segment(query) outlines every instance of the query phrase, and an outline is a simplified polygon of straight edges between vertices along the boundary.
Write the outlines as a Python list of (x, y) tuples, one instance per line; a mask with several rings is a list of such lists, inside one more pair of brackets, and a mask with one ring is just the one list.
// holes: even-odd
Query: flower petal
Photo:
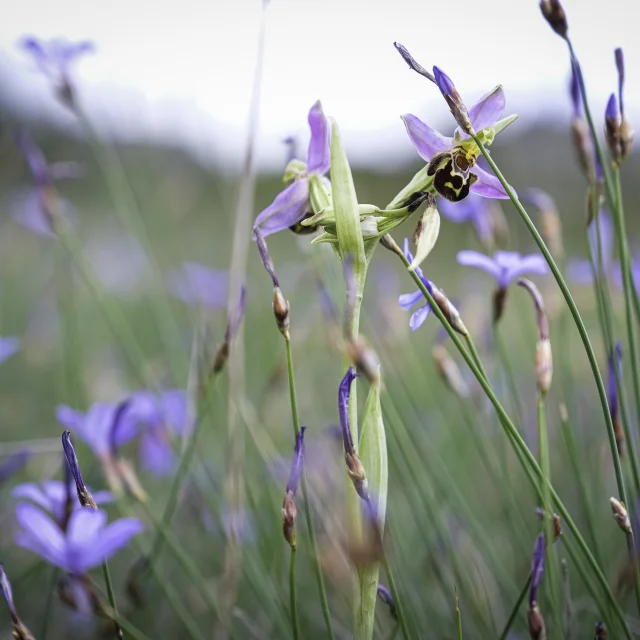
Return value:
[(501, 116), (504, 110), (506, 103), (503, 87), (499, 85), (490, 92), (481, 97), (479, 101), (472, 106), (469, 111), (471, 122), (476, 132), (493, 125)]
[(190, 306), (200, 306), (208, 310), (222, 309), (226, 305), (227, 291), (227, 272), (223, 270), (216, 270), (195, 262), (184, 262), (179, 268), (170, 270), (167, 279), (167, 288), (173, 296)]
[(16, 337), (0, 337), (0, 363), (3, 362), (20, 349), (20, 339)]
[(118, 520), (105, 528), (92, 546), (85, 548), (81, 561), (85, 571), (101, 564), (123, 547), (129, 542), (130, 538), (142, 531), (143, 525), (141, 521), (133, 518), (127, 518)]
[(410, 328), (414, 331), (418, 329), (426, 320), (430, 313), (431, 309), (428, 303), (419, 309), (411, 316), (409, 324), (410, 324)]
[(108, 517), (104, 511), (85, 508), (81, 508), (73, 511), (70, 517), (66, 533), (68, 546), (81, 552), (87, 544), (94, 544), (99, 535), (100, 531), (104, 528)]
[(175, 459), (171, 445), (167, 440), (163, 429), (159, 428), (155, 428), (143, 434), (140, 441), (140, 455), (142, 463), (147, 470), (156, 475), (166, 475), (173, 470)]
[(46, 561), (66, 569), (65, 539), (61, 530), (42, 510), (34, 505), (26, 503), (21, 503), (16, 508), (16, 518), (23, 531), (15, 538), (18, 544), (42, 556)]
[(589, 285), (593, 283), (593, 272), (591, 263), (589, 260), (577, 259), (568, 260), (567, 267), (567, 274), (570, 280), (579, 285)]
[(504, 188), (496, 176), (487, 172), (481, 167), (477, 165), (470, 171), (474, 174), (478, 176), (478, 181), (471, 186), (470, 191), (483, 197), (499, 199), (510, 199)]
[(452, 139), (444, 136), (423, 122), (415, 116), (411, 114), (406, 114), (401, 117), (405, 125), (408, 134), (418, 153), (425, 161), (429, 162), (435, 153), (451, 150), (453, 145)]
[(457, 262), (464, 266), (470, 266), (478, 268), (484, 271), (497, 280), (500, 278), (502, 271), (498, 264), (490, 257), (473, 250), (462, 250), (457, 255)]
[(400, 307), (404, 310), (408, 310), (423, 298), (423, 293), (419, 290), (412, 293), (400, 295), (398, 299), (398, 303)]
[(441, 197), (438, 201), (438, 209), (443, 216), (455, 223), (462, 223), (473, 219), (476, 210), (481, 204), (480, 199), (471, 195), (458, 202), (453, 202)]
[(330, 168), (330, 125), (323, 111), (320, 101), (317, 101), (310, 110), (308, 116), (308, 121), (311, 132), (311, 136), (307, 154), (307, 171), (321, 174), (325, 174)]
[(514, 280), (522, 275), (535, 274), (543, 275), (549, 273), (549, 267), (544, 257), (539, 254), (532, 254), (523, 257), (516, 266), (515, 265), (508, 270), (505, 276), (506, 280), (509, 282)]
[(50, 501), (43, 491), (41, 487), (35, 483), (23, 483), (14, 487), (11, 492), (12, 497), (24, 500), (28, 500), (49, 511), (51, 509), (50, 505)]
[(301, 178), (296, 180), (279, 194), (270, 206), (261, 212), (257, 217), (254, 223), (254, 227), (259, 227), (260, 233), (264, 237), (289, 228), (302, 220), (307, 212), (309, 195), (309, 184), (307, 178)]

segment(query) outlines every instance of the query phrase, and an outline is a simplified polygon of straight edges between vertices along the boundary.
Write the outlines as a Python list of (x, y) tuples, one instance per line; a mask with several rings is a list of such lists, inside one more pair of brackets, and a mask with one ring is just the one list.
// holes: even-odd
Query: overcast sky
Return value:
[[(428, 121), (447, 124), (447, 108), (435, 87), (409, 70), (393, 48), (393, 40), (401, 41), (424, 66), (438, 65), (451, 76), (468, 104), (500, 82), (505, 87), (508, 109), (522, 115), (516, 126), (525, 127), (543, 113), (555, 113), (560, 121), (568, 120), (567, 80), (569, 68), (565, 43), (543, 22), (536, 0), (435, 1), (421, 0), (272, 0), (268, 8), (267, 36), (259, 144), (259, 163), (280, 165), (285, 154), (279, 141), (290, 133), (306, 136), (306, 113), (315, 99), (321, 98), (326, 112), (336, 118), (348, 143), (350, 155), (358, 161), (384, 163), (387, 158), (410, 157), (412, 150), (398, 115), (409, 111)], [(15, 43), (26, 33), (43, 38), (93, 39), (98, 50), (78, 63), (76, 77), (86, 107), (107, 131), (184, 141), (201, 154), (237, 161), (244, 142), (261, 7), (261, 0), (182, 0), (178, 2), (151, 0), (19, 0), (4, 12), (0, 43), (0, 72), (9, 78), (17, 99), (24, 105), (69, 124), (70, 116), (52, 100), (46, 81)], [(640, 47), (636, 38), (640, 8), (635, 0), (565, 0), (572, 38), (580, 56), (596, 114), (601, 113), (609, 93), (616, 88), (613, 48), (623, 46), (627, 65), (626, 101), (630, 112), (640, 112)]]

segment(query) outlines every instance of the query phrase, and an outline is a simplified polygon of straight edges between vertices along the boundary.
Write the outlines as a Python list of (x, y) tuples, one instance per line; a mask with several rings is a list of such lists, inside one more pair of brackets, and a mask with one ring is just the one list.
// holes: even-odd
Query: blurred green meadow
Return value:
[[(230, 262), (240, 176), (204, 168), (181, 149), (119, 144), (116, 150), (132, 186), (141, 215), (144, 237), (135, 237), (122, 225), (102, 172), (85, 140), (33, 125), (31, 133), (50, 161), (75, 160), (83, 165), (84, 177), (59, 185), (59, 192), (73, 207), (74, 232), (105, 295), (98, 300), (59, 239), (34, 234), (11, 216), (12, 194), (29, 184), (29, 173), (10, 135), (17, 115), (6, 114), (0, 140), (0, 335), (21, 337), (22, 349), (0, 366), (0, 455), (32, 447), (29, 464), (2, 483), (2, 563), (12, 583), (19, 613), (36, 638), (113, 637), (104, 619), (92, 625), (58, 599), (53, 568), (13, 543), (16, 526), (11, 488), (20, 482), (64, 477), (56, 407), (64, 403), (84, 411), (97, 400), (116, 401), (128, 392), (150, 386), (187, 387), (195, 334), (199, 353), (211, 359), (225, 332), (226, 311), (199, 312), (166, 294), (166, 274), (186, 260), (225, 270)], [(393, 254), (379, 247), (370, 266), (362, 313), (361, 332), (381, 360), (383, 380), (382, 402), (389, 457), (389, 494), (385, 545), (412, 638), (456, 638), (456, 590), (465, 640), (498, 638), (527, 578), (534, 541), (540, 530), (537, 499), (492, 410), (448, 339), (441, 343), (458, 363), (472, 393), (467, 399), (454, 395), (439, 375), (431, 353), (441, 328), (433, 315), (414, 333), (397, 297), (416, 288)], [(243, 350), (231, 352), (230, 359), (243, 358), (245, 381), (243, 397), (229, 396), (226, 373), (217, 382), (171, 531), (202, 576), (216, 605), (213, 609), (167, 545), (158, 559), (159, 573), (178, 595), (201, 637), (289, 638), (289, 548), (282, 535), (281, 505), (293, 448), (285, 350), (271, 313), (272, 287), (252, 241), (249, 251)], [(338, 385), (345, 371), (344, 356), (319, 302), (319, 279), (342, 314), (345, 282), (331, 249), (287, 232), (268, 239), (283, 293), (291, 305), (291, 332), (300, 420), (306, 427), (306, 463), (311, 504), (336, 638), (351, 638), (351, 549), (346, 531), (345, 498), (347, 483), (340, 439), (335, 439)], [(550, 316), (555, 375), (547, 404), (552, 481), (597, 558), (636, 635), (640, 630), (630, 585), (620, 578), (628, 564), (624, 535), (611, 517), (609, 498), (617, 494), (603, 417), (584, 350), (551, 275), (536, 277)], [(456, 302), (500, 397), (532, 451), (537, 452), (536, 391), (533, 363), (537, 334), (533, 309), (525, 292), (513, 286), (499, 328), (518, 391), (515, 399), (494, 348), (491, 327), (493, 283), (484, 273), (456, 265), (456, 253), (465, 247), (483, 251), (470, 225), (457, 225), (443, 218), (439, 241), (422, 270)], [(585, 183), (575, 161), (567, 122), (538, 123), (531, 129), (523, 118), (492, 147), (492, 154), (518, 192), (539, 186), (554, 197), (562, 220), (565, 255), (585, 258)], [(150, 638), (191, 637), (152, 574), (139, 579), (140, 603), (128, 591), (129, 570), (154, 539), (154, 524), (142, 508), (127, 498), (105, 507), (111, 519), (124, 514), (143, 518), (146, 530), (109, 563), (121, 614)], [(591, 638), (596, 621), (605, 618), (562, 538), (553, 548), (558, 562), (566, 560), (567, 580), (551, 588), (546, 574), (538, 599), (553, 638), (569, 637), (554, 624), (572, 610), (572, 638)], [(300, 495), (298, 499), (298, 606), (302, 638), (326, 638)], [(422, 165), (416, 161), (409, 166), (388, 166), (383, 173), (353, 169), (359, 202), (385, 205)], [(630, 156), (622, 170), (631, 247), (640, 245), (638, 210), (640, 155)], [(607, 361), (591, 286), (572, 286), (604, 375)], [(508, 231), (499, 246), (527, 254), (537, 249), (509, 201), (501, 203)], [(157, 478), (136, 467), (152, 513), (161, 516), (172, 478)], [(108, 488), (100, 467), (88, 447), (74, 440), (86, 483), (93, 489)], [(281, 166), (258, 178), (254, 218), (281, 189)], [(401, 637), (387, 606), (378, 601), (374, 638)], [(612, 301), (618, 336), (624, 336), (622, 295), (612, 286)], [(511, 639), (527, 637), (526, 602), (512, 627)], [(225, 487), (229, 472), (241, 477), (241, 487), (230, 499)], [(232, 617), (223, 625), (217, 607), (230, 595)], [(394, 231), (396, 242), (413, 234), (415, 220)], [(230, 454), (229, 413), (233, 413), (235, 449)], [(121, 324), (113, 328), (105, 318), (105, 305)], [(125, 448), (125, 455), (136, 461), (136, 441)], [(137, 346), (133, 352), (122, 330), (124, 326)], [(8, 615), (0, 637), (11, 637)], [(568, 421), (561, 423), (560, 403), (566, 406)], [(237, 584), (229, 576), (229, 561), (237, 572)], [(630, 415), (635, 417), (634, 398), (628, 393)], [(237, 539), (238, 549), (232, 558), (230, 539)]]

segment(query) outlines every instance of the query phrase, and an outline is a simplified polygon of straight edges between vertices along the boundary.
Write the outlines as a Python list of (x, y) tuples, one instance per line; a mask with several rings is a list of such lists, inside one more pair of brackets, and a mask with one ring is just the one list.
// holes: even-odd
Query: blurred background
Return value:
[[(23, 1), (4, 12), (0, 44), (0, 335), (20, 337), (22, 349), (0, 366), (0, 451), (3, 456), (30, 446), (35, 453), (23, 470), (3, 484), (2, 553), (29, 626), (37, 629), (44, 614), (51, 616), (49, 638), (88, 637), (94, 632), (57, 602), (47, 610), (44, 565), (11, 543), (15, 525), (10, 488), (19, 481), (62, 477), (55, 407), (64, 403), (83, 410), (97, 400), (112, 401), (156, 378), (165, 386), (185, 388), (194, 334), (203, 327), (205, 349), (212, 351), (225, 332), (226, 309), (205, 313), (166, 295), (171, 272), (188, 260), (224, 271), (229, 265), (242, 158), (245, 148), (261, 6), (257, 1), (163, 4), (151, 1), (95, 3)], [(454, 123), (436, 87), (409, 70), (392, 45), (401, 41), (424, 66), (442, 66), (469, 104), (499, 83), (506, 89), (507, 111), (520, 117), (493, 145), (493, 156), (517, 191), (542, 187), (558, 205), (567, 257), (585, 259), (586, 183), (576, 161), (570, 132), (569, 65), (565, 44), (548, 29), (536, 2), (430, 3), (401, 0), (391, 3), (274, 0), (269, 7), (256, 158), (259, 171), (254, 217), (280, 192), (288, 151), (283, 138), (294, 135), (302, 158), (308, 141), (307, 111), (317, 98), (341, 127), (360, 202), (385, 206), (422, 165), (398, 116), (409, 111), (449, 135)], [(396, 259), (379, 248), (369, 272), (361, 329), (380, 357), (385, 381), (384, 406), (390, 456), (389, 545), (416, 638), (454, 637), (453, 584), (460, 593), (466, 639), (496, 637), (526, 578), (537, 524), (534, 496), (491, 411), (480, 399), (461, 401), (445, 389), (430, 355), (439, 330), (435, 317), (413, 334), (396, 299), (416, 287)], [(292, 448), (284, 348), (271, 314), (271, 284), (252, 243), (247, 276), (246, 393), (240, 407), (245, 453), (243, 504), (229, 505), (225, 496), (228, 406), (225, 381), (219, 385), (175, 531), (214, 588), (220, 588), (231, 509), (241, 510), (243, 560), (232, 637), (288, 638), (287, 547), (281, 536), (280, 506)], [(308, 430), (310, 481), (338, 637), (349, 638), (348, 574), (345, 570), (341, 492), (344, 487), (340, 446), (331, 438), (343, 361), (321, 309), (317, 281), (323, 282), (341, 313), (345, 293), (338, 267), (329, 248), (310, 246), (310, 238), (285, 232), (268, 240), (284, 293), (291, 303), (300, 415)], [(548, 404), (553, 474), (579, 525), (589, 524), (587, 504), (606, 525), (593, 533), (612, 584), (624, 564), (624, 542), (610, 519), (608, 497), (616, 493), (604, 426), (586, 357), (573, 327), (558, 340), (565, 311), (551, 277), (537, 277), (551, 314), (553, 350), (563, 369)], [(520, 394), (514, 402), (498, 369), (490, 326), (493, 283), (486, 274), (457, 266), (456, 253), (463, 248), (483, 249), (471, 226), (443, 219), (438, 243), (423, 271), (455, 300), (508, 405), (519, 413), (521, 432), (536, 451), (535, 324), (530, 302), (522, 291), (512, 292), (501, 328)], [(632, 0), (603, 3), (568, 0), (565, 4), (596, 120), (602, 130), (604, 104), (617, 85), (613, 48), (623, 46), (627, 63), (626, 110), (632, 124), (640, 111), (639, 58)], [(49, 81), (17, 45), (23, 36), (94, 41), (95, 51), (73, 64), (73, 84), (84, 114), (124, 168), (140, 213), (141, 226), (124, 225), (101, 161), (75, 116), (55, 98)], [(34, 232), (23, 215), (32, 176), (13, 138), (17, 126), (26, 126), (49, 162), (79, 162), (82, 178), (58, 184), (65, 210), (105, 296), (98, 300), (56, 238)], [(126, 614), (151, 637), (184, 637), (172, 611), (152, 609), (159, 589), (149, 584), (146, 608), (124, 607)], [(299, 576), (303, 637), (324, 637), (308, 550), (303, 547)], [(623, 186), (631, 247), (640, 250), (638, 211), (640, 157), (634, 152), (623, 165)], [(528, 254), (536, 248), (511, 203), (503, 202), (503, 230), (495, 245)], [(587, 324), (603, 372), (607, 364), (592, 287), (573, 282), (572, 288)], [(576, 637), (587, 637), (601, 613), (570, 564), (576, 614)], [(165, 568), (207, 636), (212, 616), (169, 556)], [(559, 402), (566, 403), (578, 448), (579, 469), (589, 470), (586, 497), (572, 472), (559, 418)], [(106, 301), (123, 320), (144, 358), (133, 367), (121, 334), (108, 326), (101, 305)], [(168, 480), (140, 472), (154, 509), (161, 510), (167, 497)], [(113, 572), (120, 592), (138, 552), (129, 548), (116, 559)], [(501, 461), (500, 483), (479, 458), (476, 437), (485, 438), (489, 459)], [(79, 444), (92, 486), (106, 486), (87, 449)], [(612, 285), (612, 306), (622, 336), (622, 294)], [(382, 610), (376, 633), (387, 638), (395, 626)], [(414, 232), (414, 220), (393, 234), (398, 241)], [(512, 637), (526, 633), (522, 615)]]

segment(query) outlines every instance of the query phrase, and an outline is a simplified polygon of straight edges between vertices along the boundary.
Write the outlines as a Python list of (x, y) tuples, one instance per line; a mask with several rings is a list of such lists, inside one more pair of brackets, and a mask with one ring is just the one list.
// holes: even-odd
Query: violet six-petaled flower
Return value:
[(120, 519), (106, 527), (107, 516), (103, 510), (76, 509), (71, 515), (65, 532), (39, 507), (26, 503), (19, 503), (16, 509), (16, 517), (21, 528), (17, 533), (15, 540), (18, 545), (35, 553), (48, 562), (74, 575), (80, 575), (100, 565), (128, 543), (131, 538), (142, 531), (143, 525), (141, 521), (131, 518)]
[(322, 109), (321, 102), (317, 101), (312, 107), (308, 115), (308, 121), (311, 133), (307, 154), (306, 169), (298, 172), (292, 183), (281, 192), (270, 205), (259, 214), (254, 223), (254, 232), (264, 237), (297, 225), (304, 219), (309, 209), (310, 179), (319, 179), (327, 188), (330, 182), (323, 176), (330, 170), (330, 125)]
[[(415, 331), (425, 322), (431, 311), (431, 306), (426, 300), (424, 305), (412, 314), (409, 324), (412, 330)], [(423, 293), (418, 289), (417, 291), (399, 296), (398, 301), (399, 305), (403, 310), (408, 311), (416, 304), (424, 299)], [(416, 267), (415, 272), (419, 277), (429, 292), (433, 293), (433, 285), (429, 280), (425, 278), (421, 269)], [(404, 238), (403, 252), (410, 264), (413, 260), (413, 256), (409, 248), (409, 239)]]
[(215, 270), (201, 264), (193, 262), (185, 262), (178, 268), (170, 270), (167, 279), (167, 287), (172, 295), (191, 307), (199, 307), (211, 311), (224, 308), (227, 300), (227, 272), (223, 270)]
[(495, 251), (493, 258), (473, 250), (462, 250), (457, 255), (458, 264), (479, 268), (493, 277), (497, 282), (499, 289), (506, 289), (511, 282), (521, 276), (531, 274), (548, 274), (549, 268), (543, 256), (539, 254), (532, 254), (524, 256), (517, 252), (503, 251)]

